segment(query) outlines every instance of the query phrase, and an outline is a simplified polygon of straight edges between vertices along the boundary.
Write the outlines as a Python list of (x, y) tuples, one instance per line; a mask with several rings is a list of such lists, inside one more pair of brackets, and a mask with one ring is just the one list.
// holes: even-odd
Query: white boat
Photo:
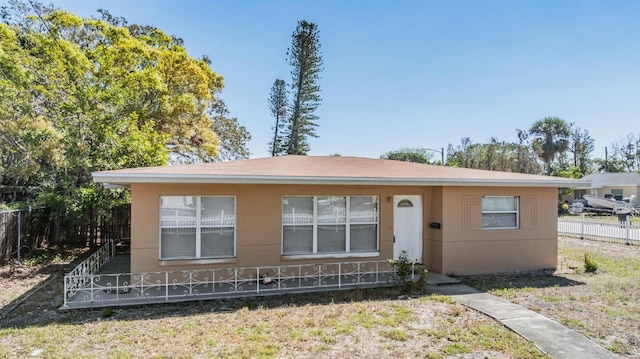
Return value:
[(609, 210), (619, 214), (633, 213), (636, 211), (634, 207), (630, 203), (619, 201), (614, 198), (612, 194), (608, 194), (604, 196), (606, 197), (601, 197), (589, 195), (583, 195), (583, 197), (587, 202), (587, 206), (594, 208), (599, 208)]

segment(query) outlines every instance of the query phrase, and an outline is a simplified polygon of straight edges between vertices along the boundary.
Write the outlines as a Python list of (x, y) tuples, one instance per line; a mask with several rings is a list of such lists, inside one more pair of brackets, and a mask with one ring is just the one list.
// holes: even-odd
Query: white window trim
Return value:
[(487, 211), (481, 210), (482, 215), (486, 213), (488, 214), (501, 213), (516, 214), (516, 227), (482, 227), (483, 230), (510, 230), (519, 229), (519, 212), (520, 196), (483, 196), (483, 198), (516, 198), (516, 209), (507, 211)]
[[(185, 263), (194, 261), (198, 264), (209, 264), (221, 260), (225, 262), (229, 259), (236, 258), (237, 242), (237, 196), (230, 196), (216, 195), (212, 196), (206, 195), (163, 195), (158, 197), (159, 219), (158, 225), (159, 231), (158, 236), (158, 258), (161, 265), (169, 265), (169, 262), (185, 261)], [(161, 215), (162, 205), (161, 203), (162, 197), (196, 197), (196, 222), (195, 227), (179, 226), (174, 226), (170, 225), (166, 226), (162, 225)], [(162, 228), (195, 228), (196, 232), (196, 252), (195, 257), (170, 257), (162, 258)], [(204, 228), (228, 228), (232, 227), (234, 232), (233, 241), (233, 254), (228, 256), (204, 257), (201, 256), (201, 230)], [(203, 226), (201, 223), (201, 215), (200, 211), (201, 205), (201, 200), (203, 197), (208, 198), (233, 198), (234, 204), (234, 222), (233, 226), (224, 224), (224, 217), (221, 217), (221, 225), (209, 225)]]
[[(281, 259), (288, 259), (330, 258), (367, 257), (372, 257), (379, 256), (380, 244), (379, 245), (380, 219), (380, 199), (378, 195), (368, 195), (292, 195), (282, 196), (281, 203)], [(376, 224), (376, 247), (375, 251), (361, 252), (351, 252), (350, 241), (351, 209), (350, 203), (351, 197), (375, 197), (377, 200), (377, 206), (375, 214), (376, 222), (359, 222), (353, 225)], [(284, 230), (285, 226), (293, 227), (294, 226), (309, 226), (310, 224), (313, 228), (313, 234), (312, 253), (306, 254), (284, 254)], [(324, 225), (345, 225), (345, 251), (332, 253), (317, 253), (317, 242), (318, 238), (317, 231), (318, 227)], [(311, 197), (313, 202), (313, 223), (285, 224), (283, 215), (284, 209), (284, 199), (293, 197), (304, 198)], [(326, 224), (318, 223), (317, 216), (317, 201), (318, 197), (346, 197), (345, 223), (332, 224), (328, 223)]]

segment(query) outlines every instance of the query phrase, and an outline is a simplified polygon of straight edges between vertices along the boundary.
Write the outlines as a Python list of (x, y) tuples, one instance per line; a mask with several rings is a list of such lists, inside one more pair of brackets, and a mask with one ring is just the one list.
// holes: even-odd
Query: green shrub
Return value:
[(595, 259), (589, 253), (585, 253), (584, 256), (584, 260), (585, 272), (590, 273), (594, 273), (598, 270), (598, 266), (599, 266)]
[(398, 259), (389, 259), (389, 262), (395, 270), (394, 280), (395, 284), (399, 286), (403, 294), (410, 294), (416, 292), (423, 292), (427, 280), (428, 270), (423, 267), (425, 266), (414, 261), (409, 260), (407, 253), (405, 250), (401, 251)]

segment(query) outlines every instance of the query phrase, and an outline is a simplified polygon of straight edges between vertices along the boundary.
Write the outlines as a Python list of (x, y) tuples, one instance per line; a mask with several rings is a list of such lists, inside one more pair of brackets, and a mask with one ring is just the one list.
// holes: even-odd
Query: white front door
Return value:
[(394, 198), (394, 259), (398, 259), (402, 250), (406, 251), (409, 260), (416, 260), (422, 264), (422, 196), (418, 195), (396, 195)]

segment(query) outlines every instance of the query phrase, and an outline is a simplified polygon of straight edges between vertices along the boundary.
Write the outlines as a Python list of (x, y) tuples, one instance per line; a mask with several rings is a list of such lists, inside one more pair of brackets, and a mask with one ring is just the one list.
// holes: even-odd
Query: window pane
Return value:
[(305, 226), (299, 226), (285, 226), (283, 229), (283, 254), (310, 254), (313, 250), (313, 225)]
[(482, 202), (482, 211), (517, 211), (517, 197), (483, 197)]
[(162, 227), (169, 226), (196, 227), (196, 197), (170, 196), (163, 196), (160, 198), (161, 204), (160, 209), (161, 225)]
[(201, 202), (201, 226), (235, 226), (235, 201), (234, 197), (202, 197)]
[(351, 252), (362, 252), (377, 251), (377, 224), (362, 224), (354, 225), (353, 223), (350, 227), (350, 246)]
[(318, 238), (317, 241), (317, 249), (318, 253), (341, 253), (346, 251), (346, 236), (345, 225), (324, 225), (318, 226), (317, 233)]
[(318, 222), (320, 224), (341, 224), (346, 223), (346, 197), (329, 196), (331, 197), (317, 197)]
[(365, 197), (350, 197), (350, 222), (352, 223), (373, 222), (377, 222), (377, 196), (367, 196)]
[(483, 223), (483, 228), (513, 228), (517, 227), (517, 213), (483, 213), (482, 217)]
[(621, 189), (612, 189), (611, 192), (616, 200), (622, 200), (623, 198), (623, 190)]
[(196, 252), (196, 235), (195, 228), (163, 228), (161, 231), (161, 259), (191, 258), (195, 258)]
[(226, 227), (224, 228), (204, 228), (201, 233), (201, 257), (230, 257), (234, 255), (234, 227)]
[(309, 224), (313, 223), (313, 197), (285, 197), (283, 200), (283, 224)]

